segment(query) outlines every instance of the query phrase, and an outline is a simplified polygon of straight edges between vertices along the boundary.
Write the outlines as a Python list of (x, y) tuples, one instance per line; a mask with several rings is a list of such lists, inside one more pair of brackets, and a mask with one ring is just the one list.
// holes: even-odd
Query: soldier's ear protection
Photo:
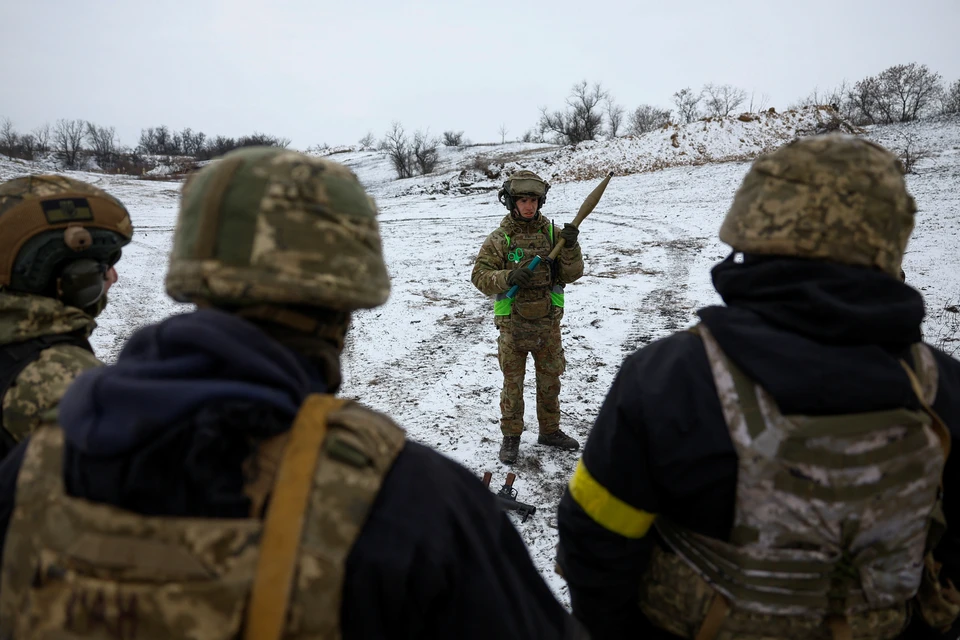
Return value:
[(106, 286), (107, 272), (110, 267), (107, 263), (91, 259), (73, 260), (62, 269), (56, 281), (57, 296), (64, 304), (82, 309), (86, 309), (98, 303), (105, 293)]
[(499, 202), (509, 210), (512, 211), (514, 207), (514, 199), (509, 193), (509, 180), (503, 182), (501, 188), (497, 194)]

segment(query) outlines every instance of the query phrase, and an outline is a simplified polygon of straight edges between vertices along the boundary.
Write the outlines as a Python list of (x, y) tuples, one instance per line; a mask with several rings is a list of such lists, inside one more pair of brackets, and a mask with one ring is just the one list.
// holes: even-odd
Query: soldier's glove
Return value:
[(510, 287), (516, 285), (522, 288), (526, 288), (532, 282), (534, 275), (533, 271), (524, 267), (515, 269), (508, 274), (507, 282)]
[(560, 233), (560, 237), (564, 239), (566, 246), (571, 248), (576, 245), (579, 233), (579, 229), (575, 226), (569, 223), (565, 223), (563, 228)]

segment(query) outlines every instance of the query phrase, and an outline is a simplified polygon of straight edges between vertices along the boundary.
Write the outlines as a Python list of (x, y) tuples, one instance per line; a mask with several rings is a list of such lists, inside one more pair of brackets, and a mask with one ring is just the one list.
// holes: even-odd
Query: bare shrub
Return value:
[(437, 148), (438, 144), (437, 140), (429, 138), (429, 130), (423, 131), (418, 130), (414, 135), (412, 146), (411, 150), (415, 161), (416, 168), (421, 175), (426, 175), (432, 173), (437, 166), (439, 158)]
[(960, 113), (960, 79), (951, 84), (947, 90), (944, 93), (942, 104), (942, 113), (947, 114), (955, 114)]
[(688, 87), (674, 93), (672, 99), (677, 109), (679, 118), (685, 123), (690, 123), (696, 121), (701, 117), (700, 104), (703, 98), (703, 93), (695, 93)]
[(709, 83), (703, 86), (702, 94), (704, 97), (704, 102), (708, 115), (719, 117), (729, 116), (733, 111), (743, 104), (746, 99), (746, 92), (742, 89), (733, 86), (728, 84), (720, 85)]
[(567, 109), (563, 111), (548, 112), (546, 106), (540, 109), (541, 117), (538, 125), (542, 131), (554, 133), (560, 144), (574, 144), (587, 140), (594, 140), (601, 133), (603, 118), (599, 107), (600, 103), (608, 97), (607, 91), (603, 89), (601, 84), (597, 83), (590, 87), (585, 79), (572, 87), (571, 92), (566, 101)]
[(947, 303), (942, 309), (928, 315), (924, 339), (928, 343), (944, 352), (951, 357), (957, 357), (960, 352), (960, 302)]
[(491, 169), (492, 159), (483, 155), (478, 155), (473, 158), (468, 166), (469, 169), (479, 172), (489, 179), (497, 179), (501, 172), (498, 170)]
[(755, 98), (755, 92), (751, 92), (749, 105), (747, 111), (750, 113), (761, 113), (766, 109), (770, 99), (768, 94), (762, 93), (759, 98)]
[(612, 97), (608, 95), (605, 101), (605, 109), (607, 117), (610, 138), (617, 138), (620, 130), (622, 126), (625, 112), (624, 108), (620, 105), (616, 104)]
[(925, 159), (931, 158), (934, 154), (927, 148), (923, 145), (916, 132), (909, 130), (904, 130), (899, 132), (897, 144), (891, 145), (891, 150), (895, 153), (902, 163), (905, 173), (910, 174), (915, 174), (917, 163)]
[(412, 177), (414, 160), (409, 140), (400, 121), (394, 121), (382, 141), (380, 146), (387, 154), (399, 179)]
[(377, 143), (377, 138), (373, 135), (373, 131), (367, 131), (367, 134), (360, 139), (360, 147), (363, 149), (368, 149), (372, 147)]
[(671, 112), (669, 109), (662, 109), (651, 105), (643, 104), (636, 108), (630, 115), (628, 127), (630, 134), (635, 135), (641, 135), (661, 127), (670, 122)]
[(458, 147), (464, 144), (464, 131), (456, 131), (451, 130), (443, 132), (443, 142), (444, 146), (453, 147)]

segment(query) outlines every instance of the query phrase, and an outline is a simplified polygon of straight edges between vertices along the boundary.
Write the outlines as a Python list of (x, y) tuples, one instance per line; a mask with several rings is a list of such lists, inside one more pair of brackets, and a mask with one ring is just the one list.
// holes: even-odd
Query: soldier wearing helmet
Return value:
[(58, 425), (43, 425), (0, 466), (0, 531), (5, 531), (0, 599), (0, 635), (7, 637), (247, 638), (574, 637), (577, 628), (536, 571), (518, 534), (483, 483), (459, 465), (412, 441), (387, 416), (335, 395), (341, 383), (340, 358), (352, 311), (383, 305), (390, 291), (374, 204), (350, 170), (333, 162), (274, 147), (235, 150), (191, 175), (184, 187), (166, 282), (167, 292), (176, 300), (195, 303), (199, 309), (138, 330), (113, 364), (81, 375), (62, 400)]
[(960, 434), (960, 363), (921, 341), (922, 297), (901, 281), (901, 261), (914, 224), (915, 205), (896, 157), (877, 145), (856, 137), (829, 135), (797, 140), (757, 159), (747, 173), (720, 228), (720, 237), (734, 252), (712, 270), (713, 283), (726, 305), (701, 308), (699, 325), (642, 348), (625, 361), (607, 395), (559, 509), (558, 564), (569, 585), (573, 611), (595, 639), (628, 637), (712, 639), (901, 638), (955, 637), (960, 596), (953, 586), (960, 575), (960, 504), (956, 455), (948, 459), (951, 439)]
[[(486, 238), (476, 259), (472, 274), (472, 283), (483, 293), (494, 297), (494, 319), (500, 334), (498, 340), (498, 357), (503, 376), (503, 386), (500, 398), (502, 443), (499, 455), (501, 461), (510, 465), (517, 460), (521, 435), (524, 429), (523, 385), (528, 353), (533, 356), (536, 375), (536, 403), (539, 428), (538, 443), (571, 451), (579, 449), (579, 443), (560, 429), (560, 375), (564, 372), (565, 362), (560, 333), (560, 322), (563, 315), (566, 285), (580, 278), (584, 269), (577, 227), (568, 223), (559, 232), (541, 212), (550, 185), (533, 172), (524, 170), (510, 175), (497, 195), (509, 212), (496, 230)], [(560, 237), (566, 242), (554, 264), (544, 264), (533, 270), (526, 268), (538, 255), (544, 262)], [(519, 288), (515, 298), (508, 297), (508, 291), (515, 285)]]
[(0, 431), (0, 456), (4, 455), (38, 426), (42, 414), (56, 405), (66, 388), (80, 372), (100, 365), (87, 340), (96, 325), (94, 319), (106, 305), (107, 291), (117, 279), (116, 265), (123, 246), (130, 242), (133, 230), (128, 212), (118, 200), (92, 185), (64, 176), (36, 175), (13, 179), (0, 185), (0, 396), (2, 400), (2, 427)]

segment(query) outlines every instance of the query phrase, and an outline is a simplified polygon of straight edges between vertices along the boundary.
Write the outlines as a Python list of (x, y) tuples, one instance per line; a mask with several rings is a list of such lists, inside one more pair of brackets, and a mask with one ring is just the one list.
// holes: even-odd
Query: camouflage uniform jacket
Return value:
[[(56, 406), (68, 386), (82, 371), (103, 365), (89, 350), (70, 344), (56, 344), (44, 350), (37, 359), (22, 370), (2, 398), (3, 427), (15, 440), (20, 441), (38, 426), (41, 414)], [(79, 309), (67, 306), (50, 297), (0, 291), (0, 346), (6, 346), (37, 338), (73, 333), (86, 338), (96, 326), (94, 319)]]
[[(501, 221), (499, 227), (486, 238), (477, 256), (471, 277), (473, 283), (484, 295), (495, 296), (505, 294), (510, 288), (506, 280), (512, 270), (528, 265), (536, 255), (546, 258), (559, 236), (559, 229), (551, 227), (553, 223), (542, 215), (530, 221), (521, 221), (509, 214)], [(522, 290), (517, 297), (518, 302), (534, 303), (539, 299), (554, 300), (549, 318), (558, 319), (563, 315), (563, 287), (579, 279), (583, 275), (584, 265), (580, 246), (578, 242), (573, 248), (565, 247), (560, 251), (553, 270), (540, 265), (535, 271), (536, 277), (530, 288)], [(501, 314), (498, 310), (498, 327), (502, 325), (511, 314)]]

